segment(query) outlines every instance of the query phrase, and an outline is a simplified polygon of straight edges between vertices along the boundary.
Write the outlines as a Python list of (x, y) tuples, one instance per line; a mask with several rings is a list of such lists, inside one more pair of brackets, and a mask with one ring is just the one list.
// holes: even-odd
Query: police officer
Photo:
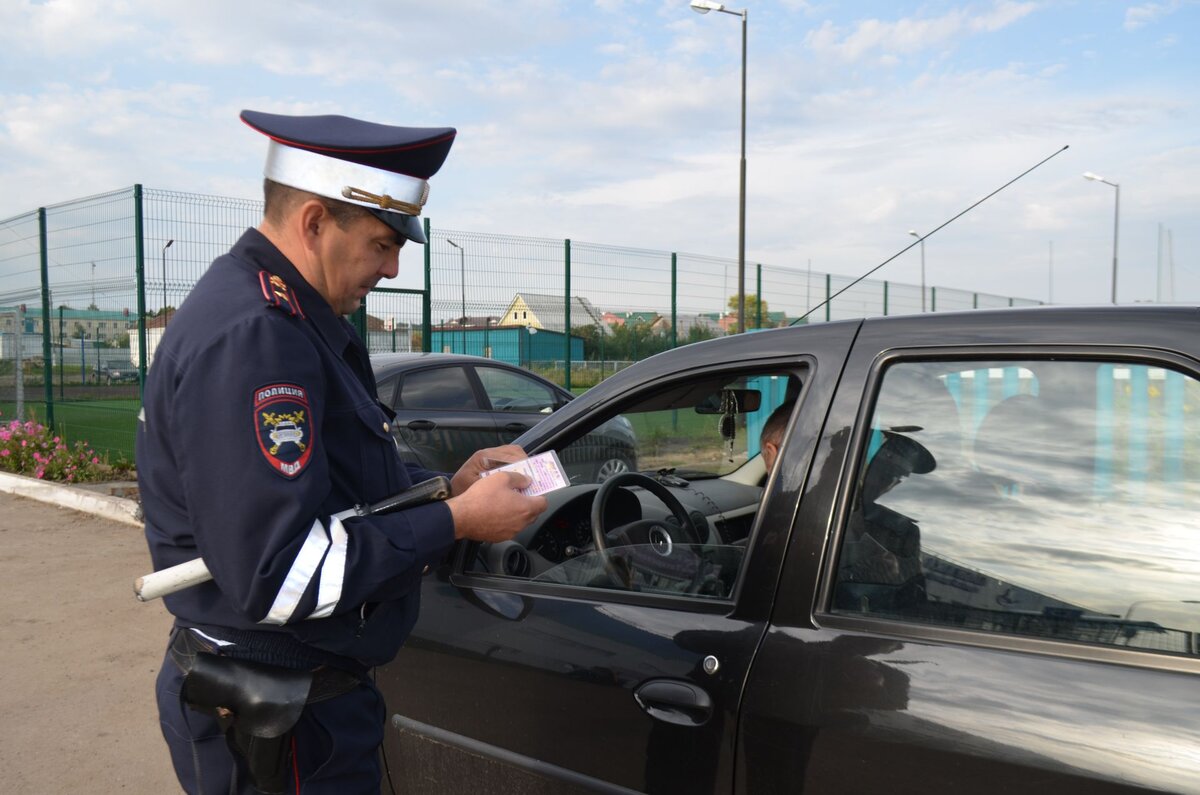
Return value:
[(397, 275), (399, 250), (407, 241), (426, 243), (419, 216), (428, 194), (428, 180), (442, 165), (457, 131), (386, 126), (338, 116), (295, 117), (244, 111), (241, 120), (270, 139), (266, 168), (264, 219), (207, 269), (161, 338), (148, 376), (136, 452), (147, 539), (156, 570), (202, 556), (214, 579), (164, 599), (176, 622), (156, 687), (162, 727), (180, 783), (188, 793), (378, 793), (385, 705), (368, 672), (393, 658), (416, 621), (422, 572), (439, 563), (459, 537), (492, 542), (509, 539), (545, 509), (545, 499), (520, 494), (528, 480), (511, 472), (481, 479), (484, 467), (525, 456), (518, 446), (477, 451), (451, 479), (451, 497), (386, 515), (354, 516), (346, 509), (379, 501), (437, 474), (402, 464), (390, 436), (391, 411), (378, 401), (367, 351), (346, 320), (380, 279)]

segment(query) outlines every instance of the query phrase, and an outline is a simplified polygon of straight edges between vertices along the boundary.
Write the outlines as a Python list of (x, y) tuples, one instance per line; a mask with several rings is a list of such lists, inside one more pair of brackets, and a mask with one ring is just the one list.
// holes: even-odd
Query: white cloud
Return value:
[(1165, 16), (1172, 14), (1180, 8), (1181, 4), (1180, 0), (1172, 0), (1165, 3), (1148, 3), (1129, 7), (1126, 11), (1124, 22), (1124, 29), (1132, 31), (1154, 23)]
[[(736, 19), (720, 26), (687, 11), (685, 0), (520, 1), (502, 6), (454, 0), (431, 5), (412, 20), (383, 0), (364, 0), (343, 11), (311, 2), (166, 4), (127, 0), (103, 15), (88, 4), (53, 0), (53, 13), (28, 3), (0, 3), (0, 128), (0, 217), (130, 184), (255, 198), (264, 143), (236, 120), (243, 107), (286, 113), (336, 112), (410, 124), (449, 124), (461, 129), (453, 154), (434, 181), (430, 212), (436, 225), (474, 230), (736, 256), (740, 74)], [(1077, 47), (1107, 48), (1106, 31), (1083, 26), (1055, 30), (1050, 47), (1029, 48), (1017, 23), (1044, 6), (1000, 1), (917, 17), (913, 7), (897, 7), (895, 20), (856, 20), (837, 8), (795, 1), (752, 8), (748, 125), (748, 257), (767, 264), (858, 274), (909, 244), (909, 228), (931, 229), (1067, 142), (1068, 152), (927, 241), (929, 283), (984, 292), (1046, 295), (1047, 244), (1054, 240), (1057, 300), (1107, 300), (1104, 265), (1111, 260), (1111, 194), (1081, 180), (1084, 169), (1112, 175), (1122, 183), (1122, 272), (1131, 298), (1148, 283), (1159, 221), (1173, 228), (1180, 277), (1200, 295), (1200, 275), (1186, 275), (1196, 250), (1197, 102), (1170, 72), (1107, 79), (1107, 59), (1086, 60)], [(918, 262), (911, 251), (881, 270), (879, 278), (915, 283)], [(964, 43), (986, 34), (992, 54), (963, 57)], [(52, 36), (78, 39), (79, 50), (53, 49)], [(1044, 22), (1059, 25), (1051, 7)]]
[(857, 61), (876, 52), (882, 57), (910, 54), (938, 47), (973, 34), (995, 32), (1019, 20), (1036, 10), (1035, 3), (1018, 3), (1005, 0), (982, 12), (975, 12), (965, 9), (955, 9), (939, 17), (902, 19), (892, 22), (870, 19), (860, 21), (848, 32), (827, 19), (816, 31), (809, 32), (804, 43), (819, 54), (832, 55), (846, 61)]
[(73, 58), (101, 51), (123, 42), (138, 41), (145, 38), (135, 5), (128, 2), (95, 3), (84, 0), (48, 0), (43, 3), (25, 1), (0, 4), (0, 44), (7, 52), (55, 56), (68, 55)]

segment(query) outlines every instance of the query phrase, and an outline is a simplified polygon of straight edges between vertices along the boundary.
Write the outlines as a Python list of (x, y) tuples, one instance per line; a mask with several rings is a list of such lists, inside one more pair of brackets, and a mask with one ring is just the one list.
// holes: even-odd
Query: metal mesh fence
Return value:
[(261, 219), (263, 203), (259, 200), (239, 199), (145, 189), (143, 201), (144, 212), (145, 276), (146, 308), (155, 313), (165, 307), (177, 308), (212, 261), (227, 252), (246, 229), (257, 226)]
[[(83, 440), (111, 457), (132, 460), (134, 431), (145, 369), (172, 314), (208, 266), (261, 218), (263, 202), (134, 187), (68, 202), (0, 221), (0, 420), (18, 416), (46, 421), (72, 440)], [(376, 289), (355, 320), (372, 354), (428, 350), (470, 354), (511, 361), (580, 392), (627, 365), (668, 348), (735, 332), (739, 265), (731, 259), (557, 239), (531, 238), (432, 228), (425, 256), (425, 289)], [(847, 277), (805, 270), (746, 263), (746, 325), (747, 329), (923, 311), (919, 286)], [(1027, 305), (1034, 301), (931, 287), (923, 295), (926, 312)]]

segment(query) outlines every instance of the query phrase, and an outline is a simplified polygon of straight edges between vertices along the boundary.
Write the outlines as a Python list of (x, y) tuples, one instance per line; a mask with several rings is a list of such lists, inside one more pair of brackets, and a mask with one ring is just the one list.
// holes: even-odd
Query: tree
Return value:
[[(745, 328), (758, 328), (758, 320), (759, 314), (758, 310), (759, 300), (757, 295), (745, 294), (745, 301), (746, 316), (743, 324)], [(727, 305), (732, 314), (736, 315), (738, 306), (738, 295), (735, 294), (729, 298)], [(762, 313), (763, 327), (768, 327), (770, 324), (768, 318), (768, 305), (765, 299), (762, 303)]]
[(682, 344), (689, 344), (714, 338), (716, 336), (713, 331), (706, 327), (698, 323), (691, 326), (688, 331), (686, 339), (682, 341)]

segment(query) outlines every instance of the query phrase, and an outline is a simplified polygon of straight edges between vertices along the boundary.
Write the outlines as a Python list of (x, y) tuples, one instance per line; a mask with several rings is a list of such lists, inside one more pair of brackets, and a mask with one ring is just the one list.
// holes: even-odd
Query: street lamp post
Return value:
[(710, 10), (741, 17), (742, 22), (741, 110), (739, 192), (738, 292), (738, 310), (737, 333), (743, 333), (745, 329), (745, 216), (746, 194), (746, 84), (747, 62), (747, 29), (748, 13), (746, 8), (739, 12), (726, 9), (724, 5), (710, 0), (691, 0), (690, 7), (699, 14), (707, 14)]
[(459, 251), (460, 255), (460, 276), (461, 310), (462, 314), (460, 325), (462, 344), (462, 352), (466, 354), (466, 321), (465, 298), (465, 254), (463, 248), (452, 240), (447, 239), (447, 243)]
[(1101, 182), (1115, 188), (1114, 228), (1114, 234), (1112, 270), (1111, 303), (1117, 304), (1118, 245), (1120, 194), (1120, 185), (1109, 181), (1091, 172), (1084, 172), (1083, 177), (1088, 180)]
[(162, 252), (163, 293), (162, 313), (165, 319), (165, 312), (167, 305), (167, 283), (166, 260), (166, 250), (171, 247), (174, 241), (173, 239), (169, 239), (163, 247)]
[(915, 230), (909, 230), (908, 234), (918, 238), (920, 242), (920, 259), (921, 263), (920, 278), (921, 302), (921, 312), (926, 313), (926, 291), (925, 268), (925, 244), (924, 237)]

